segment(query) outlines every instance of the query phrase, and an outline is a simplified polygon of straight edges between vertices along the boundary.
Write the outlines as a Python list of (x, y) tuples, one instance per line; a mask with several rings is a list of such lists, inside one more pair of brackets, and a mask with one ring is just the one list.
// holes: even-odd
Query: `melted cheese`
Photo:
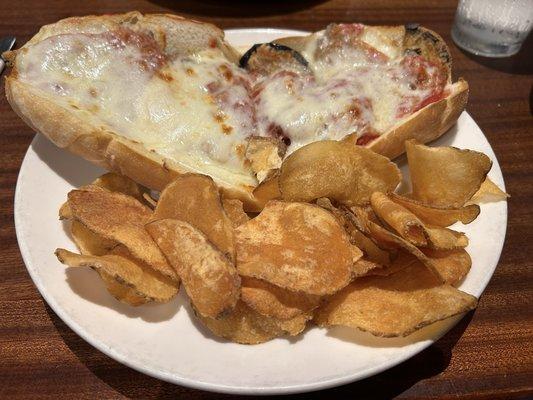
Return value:
[[(418, 76), (406, 72), (400, 45), (402, 31), (392, 30), (385, 32), (360, 25), (338, 26), (342, 34), (329, 36), (328, 30), (314, 34), (302, 54), (309, 62), (309, 70), (305, 72), (278, 71), (269, 76), (252, 76), (227, 60), (219, 49), (206, 49), (195, 54), (168, 60), (151, 38), (131, 31), (90, 34), (75, 33), (52, 36), (23, 50), (17, 58), (17, 69), (21, 80), (29, 83), (53, 102), (71, 110), (96, 126), (141, 143), (149, 150), (181, 164), (190, 170), (208, 174), (221, 182), (255, 185), (257, 181), (244, 157), (248, 136), (281, 136), (290, 142), (287, 154), (306, 144), (319, 140), (330, 139), (340, 140), (347, 135), (380, 134), (386, 132), (431, 94), (431, 88), (423, 89), (413, 82)], [(423, 65), (429, 75), (436, 73), (436, 67)]]
[(256, 181), (248, 168), (244, 165), (243, 148), (246, 137), (253, 134), (253, 116), (238, 111), (238, 104), (250, 102), (248, 91), (241, 86), (231, 83), (223, 85), (222, 96), (210, 93), (208, 84), (225, 80), (220, 71), (220, 66), (224, 65), (229, 76), (242, 74), (237, 67), (229, 64), (218, 49), (209, 49), (192, 57), (174, 60), (159, 67), (146, 65), (146, 56), (138, 47), (121, 43), (117, 45), (106, 35), (69, 34), (52, 37), (28, 48), (26, 54), (16, 59), (20, 79), (29, 82), (59, 104), (81, 113), (97, 124), (120, 135), (144, 144), (147, 149), (179, 162), (191, 170), (210, 174), (219, 180), (254, 185)]
[[(335, 47), (333, 51), (320, 53), (329, 45), (325, 31), (314, 34), (302, 54), (308, 61), (312, 73), (297, 78), (269, 76), (263, 83), (264, 88), (260, 93), (258, 103), (258, 116), (272, 124), (280, 127), (283, 134), (291, 140), (289, 153), (306, 144), (323, 139), (341, 139), (350, 133), (360, 136), (366, 133), (379, 134), (385, 133), (405, 117), (401, 115), (400, 110), (406, 99), (412, 99), (414, 103), (419, 102), (431, 95), (431, 89), (413, 88), (413, 77), (406, 73), (405, 67), (401, 63), (403, 58), (399, 51), (400, 47), (391, 37), (387, 37), (375, 30), (366, 27), (358, 38), (363, 42), (362, 46), (341, 45)], [(436, 72), (429, 65), (426, 70), (431, 74)], [(263, 130), (269, 130), (265, 126), (263, 121)], [(370, 45), (367, 52), (365, 45)]]

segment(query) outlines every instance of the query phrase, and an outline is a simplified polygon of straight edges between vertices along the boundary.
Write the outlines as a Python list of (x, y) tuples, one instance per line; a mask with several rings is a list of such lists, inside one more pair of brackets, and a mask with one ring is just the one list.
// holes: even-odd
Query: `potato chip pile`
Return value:
[(105, 174), (91, 184), (70, 192), (60, 211), (60, 217), (71, 221), (71, 233), (81, 255), (62, 249), (55, 250), (58, 260), (71, 267), (90, 267), (97, 271), (111, 295), (121, 302), (135, 306), (151, 302), (169, 302), (183, 285), (198, 319), (216, 335), (238, 343), (257, 344), (285, 335), (299, 335), (310, 322), (323, 327), (342, 325), (359, 329), (381, 337), (405, 336), (424, 326), (472, 309), (476, 306), (476, 298), (457, 289), (471, 267), (471, 259), (466, 250), (468, 237), (448, 227), (455, 222), (470, 223), (479, 215), (479, 201), (504, 199), (508, 196), (486, 178), (492, 164), (485, 154), (448, 147), (428, 147), (412, 141), (405, 142), (413, 192), (405, 196), (394, 192), (402, 178), (399, 168), (389, 159), (348, 142), (320, 141), (301, 148), (285, 159), (280, 169), (270, 172), (254, 192), (263, 205), (260, 213), (246, 213), (240, 200), (224, 198), (211, 178), (197, 174), (182, 175), (166, 187), (155, 201), (147, 190), (126, 177), (111, 173)]

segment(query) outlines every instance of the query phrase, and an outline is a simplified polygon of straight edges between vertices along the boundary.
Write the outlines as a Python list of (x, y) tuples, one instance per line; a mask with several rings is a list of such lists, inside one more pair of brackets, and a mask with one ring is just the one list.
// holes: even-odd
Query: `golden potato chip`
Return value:
[[(93, 190), (104, 189), (114, 192), (118, 192), (127, 195), (131, 196), (142, 202), (147, 194), (148, 189), (138, 184), (126, 176), (110, 172), (99, 177), (90, 184), (83, 186), (79, 189)], [(71, 219), (72, 215), (67, 200), (61, 207), (59, 213), (60, 219)]]
[(91, 231), (107, 239), (124, 244), (136, 259), (141, 260), (164, 275), (177, 281), (177, 274), (167, 262), (163, 255), (144, 228), (144, 224), (148, 221), (152, 213), (150, 209), (134, 198), (117, 192), (112, 192), (105, 190), (92, 190), (85, 189), (71, 191), (68, 196), (68, 201), (74, 218), (78, 220)]
[[(290, 320), (281, 323), (278, 320), (261, 315), (250, 308), (242, 301), (238, 301), (233, 311), (228, 315), (219, 319), (204, 317), (200, 314), (196, 314), (206, 327), (217, 336), (222, 337), (241, 344), (257, 344), (265, 342), (288, 333), (286, 329), (290, 329), (293, 333), (304, 328), (292, 326), (295, 323)], [(299, 324), (301, 325), (301, 318), (297, 316)]]
[(376, 268), (369, 271), (368, 275), (372, 275), (387, 276), (393, 274), (402, 270), (406, 268), (415, 262), (419, 262), (417, 258), (411, 254), (403, 250), (400, 250), (390, 265), (384, 266), (381, 268)]
[(389, 199), (384, 193), (378, 192), (374, 192), (370, 198), (372, 208), (378, 217), (395, 231), (402, 237), (417, 246), (426, 246), (427, 243), (424, 225), (415, 215), (405, 208)]
[(351, 189), (356, 186), (356, 177), (353, 169), (351, 155), (347, 147), (340, 142), (329, 140), (315, 142), (302, 147), (291, 154), (283, 161), (280, 172), (279, 185), (283, 200), (308, 202), (323, 197), (343, 201), (347, 201), (351, 193)]
[(401, 174), (397, 166), (388, 159), (360, 146), (355, 146), (349, 143), (326, 140), (311, 143), (295, 151), (283, 161), (279, 179), (279, 187), (283, 200), (296, 201), (310, 201), (323, 197), (334, 199), (344, 204), (353, 205), (368, 203), (371, 193), (375, 191), (390, 191), (395, 189), (401, 179)]
[(434, 207), (423, 204), (415, 200), (393, 193), (388, 196), (396, 203), (399, 204), (412, 212), (425, 223), (441, 227), (447, 227), (459, 221), (466, 225), (476, 219), (480, 212), (479, 206), (474, 204), (469, 205), (459, 208)]
[(149, 233), (175, 269), (183, 284), (196, 310), (205, 317), (218, 318), (230, 312), (234, 307), (239, 297), (240, 281), (236, 268), (224, 254), (210, 243), (206, 235), (189, 223), (172, 219), (162, 219), (147, 224), (146, 228)]
[(369, 202), (370, 195), (374, 192), (386, 192), (393, 191), (403, 179), (400, 171), (396, 164), (387, 158), (361, 146), (355, 146), (347, 144), (351, 150), (354, 173), (357, 175), (355, 194), (351, 196), (351, 200), (347, 203), (348, 205), (365, 204)]
[(143, 193), (143, 198), (148, 205), (153, 209), (157, 206), (157, 201), (151, 197), (152, 196), (148, 193)]
[(118, 245), (118, 242), (106, 238), (93, 232), (87, 228), (80, 222), (76, 220), (73, 220), (71, 226), (71, 232), (73, 239), (82, 255), (93, 255), (98, 256), (107, 254), (113, 248)]
[(355, 281), (331, 297), (315, 312), (315, 322), (320, 326), (344, 325), (369, 332), (375, 336), (388, 337), (406, 336), (427, 325), (453, 316), (474, 309), (478, 300), (473, 296), (460, 291), (449, 285), (439, 285), (432, 274), (420, 264), (414, 264), (395, 274), (384, 277), (380, 276), (362, 278)]
[(292, 336), (296, 336), (303, 332), (306, 326), (308, 321), (313, 317), (312, 313), (306, 313), (297, 316), (293, 318), (285, 320), (273, 319), (272, 322), (276, 324), (282, 331), (288, 335)]
[(257, 201), (259, 205), (257, 209), (246, 210), (249, 211), (260, 211), (268, 201), (282, 198), (279, 188), (279, 170), (274, 172), (271, 176), (267, 178), (258, 185), (253, 191), (253, 196)]
[[(365, 259), (365, 264), (368, 265), (368, 262), (382, 266), (389, 265), (392, 259), (395, 255), (395, 251), (385, 250), (378, 247), (373, 241), (360, 231), (357, 226), (358, 222), (354, 217), (350, 210), (343, 206), (338, 208), (332, 205), (331, 201), (327, 198), (319, 198), (316, 203), (317, 205), (330, 211), (344, 228), (350, 238), (350, 242), (361, 250)], [(361, 264), (359, 261), (357, 264)]]
[(373, 221), (372, 221), (361, 212), (360, 211), (358, 217), (365, 226), (368, 231), (370, 236), (377, 242), (386, 246), (401, 248), (414, 256), (430, 269), (441, 282), (445, 282), (444, 278), (429, 257), (426, 256), (422, 251), (405, 239), (391, 232)]
[(224, 211), (218, 189), (212, 178), (205, 175), (193, 174), (184, 174), (165, 187), (160, 196), (159, 200), (150, 221), (170, 218), (186, 222), (200, 230), (210, 241), (216, 247), (233, 260), (234, 256), (233, 230), (232, 223)]
[(72, 215), (68, 201), (65, 201), (61, 206), (59, 210), (59, 216), (60, 220), (71, 219), (72, 217)]
[(371, 195), (371, 205), (377, 216), (403, 238), (416, 246), (426, 246), (438, 249), (452, 249), (468, 246), (468, 240), (465, 235), (446, 228), (427, 226), (410, 211), (402, 206), (392, 201), (385, 193), (376, 192)]
[(468, 204), (476, 204), (490, 202), (495, 202), (505, 200), (510, 197), (507, 193), (500, 189), (491, 179), (487, 177), (483, 182), (479, 189), (472, 197), (468, 202)]
[(123, 303), (133, 306), (139, 306), (146, 303), (150, 302), (150, 300), (140, 295), (132, 288), (128, 286), (124, 283), (118, 281), (111, 275), (107, 273), (104, 270), (100, 269), (97, 271), (105, 285), (107, 290), (114, 298)]
[(259, 279), (242, 276), (241, 299), (244, 303), (255, 311), (266, 316), (283, 320), (288, 320), (300, 315), (308, 313), (318, 306), (321, 297), (300, 292), (295, 292), (287, 290)]
[[(133, 260), (120, 255), (110, 254), (102, 256), (95, 256), (81, 255), (62, 249), (57, 249), (55, 253), (59, 261), (71, 267), (90, 267), (107, 275), (104, 279), (107, 283), (109, 276), (119, 283), (134, 290), (136, 295), (144, 298), (149, 301), (164, 302), (168, 301), (177, 294), (179, 285), (153, 270), (141, 262), (137, 262)], [(127, 299), (131, 297), (131, 292), (124, 290), (124, 294), (121, 294), (119, 300)], [(117, 294), (116, 290), (112, 295)]]
[(145, 201), (144, 200), (144, 196), (148, 191), (148, 189), (138, 184), (134, 181), (126, 176), (110, 172), (103, 175), (96, 179), (92, 184), (93, 185), (109, 190), (109, 191), (121, 193), (135, 198), (141, 202)]
[(427, 248), (429, 249), (422, 249), (423, 253), (428, 257), (444, 279), (444, 282), (453, 286), (457, 286), (464, 278), (468, 273), (471, 267), (472, 261), (470, 256), (467, 251), (463, 249), (445, 250), (435, 250)]
[(318, 295), (331, 294), (345, 286), (352, 279), (352, 267), (362, 253), (349, 242), (347, 234), (332, 214), (315, 205), (303, 203), (290, 203), (271, 200), (257, 217), (236, 228), (237, 269), (241, 275), (259, 278), (286, 289)]
[(470, 150), (464, 150), (451, 147), (430, 147), (420, 144), (413, 140), (408, 140), (405, 144), (413, 190), (412, 197), (417, 200), (431, 206), (460, 208), (478, 191), (492, 165), (491, 161), (485, 154)]
[(231, 222), (234, 228), (239, 226), (246, 222), (250, 219), (244, 210), (242, 201), (235, 199), (223, 199), (222, 203), (224, 210)]

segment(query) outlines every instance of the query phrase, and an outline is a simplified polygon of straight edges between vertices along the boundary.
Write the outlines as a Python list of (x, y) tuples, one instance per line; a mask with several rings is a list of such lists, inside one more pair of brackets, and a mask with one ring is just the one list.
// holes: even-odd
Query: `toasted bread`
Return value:
[[(113, 36), (109, 41), (122, 52), (123, 42), (132, 41), (142, 49), (145, 65), (135, 65), (141, 75), (162, 60), (166, 62), (180, 57), (193, 60), (204, 51), (214, 51), (223, 63), (232, 66), (231, 72), (216, 70), (232, 84), (239, 78), (240, 70), (237, 65), (241, 55), (225, 41), (223, 31), (213, 25), (166, 14), (142, 15), (136, 11), (127, 14), (68, 18), (44, 27), (20, 49), (3, 54), (13, 68), (6, 80), (6, 95), (14, 110), (33, 129), (45, 135), (54, 143), (106, 169), (123, 174), (148, 187), (159, 191), (181, 173), (198, 172), (212, 176), (222, 189), (226, 197), (241, 199), (248, 210), (256, 209), (258, 204), (252, 192), (258, 181), (246, 157), (246, 138), (254, 134), (240, 128), (225, 125), (226, 115), (221, 116), (210, 111), (214, 119), (197, 132), (187, 132), (187, 142), (174, 150), (177, 140), (158, 128), (156, 120), (145, 126), (137, 125), (137, 115), (133, 115), (133, 121), (119, 121), (100, 113), (113, 112), (111, 108), (96, 112), (80, 98), (61, 97), (62, 86), (50, 90), (51, 80), (42, 81), (32, 79), (36, 62), (41, 64), (38, 68), (48, 68), (44, 59), (35, 57), (45, 54), (49, 48), (39, 49), (40, 43), (59, 42), (68, 36), (75, 37), (68, 43), (74, 50), (87, 45), (84, 40), (89, 41), (112, 32), (122, 32), (119, 39)], [(367, 32), (395, 45), (394, 51), (413, 51), (430, 60), (436, 59), (445, 66), (447, 73), (447, 92), (445, 97), (424, 107), (403, 119), (368, 145), (371, 149), (392, 158), (404, 152), (404, 140), (412, 138), (425, 143), (442, 135), (456, 120), (466, 105), (468, 90), (466, 82), (451, 83), (451, 60), (445, 44), (439, 36), (428, 30), (416, 27), (368, 27)], [(302, 51), (314, 35), (286, 38), (276, 41), (297, 51)], [(172, 85), (173, 76), (158, 71), (154, 73), (160, 81), (155, 89)], [(148, 112), (157, 114), (161, 110), (149, 108), (158, 101), (157, 90), (153, 89), (153, 95), (142, 104)], [(172, 123), (179, 124), (181, 119), (192, 113), (187, 109), (181, 114), (171, 115)], [(194, 135), (199, 135), (198, 145), (191, 150), (186, 143), (194, 143)], [(114, 73), (134, 76), (136, 72), (125, 69)], [(220, 138), (224, 145), (212, 145), (211, 136)], [(218, 100), (210, 93), (205, 108)], [(127, 53), (120, 61), (135, 59), (136, 55)], [(200, 112), (198, 126), (203, 127), (206, 119)], [(111, 65), (115, 60), (111, 51), (107, 65)], [(136, 98), (132, 96), (124, 95), (124, 102)], [(179, 103), (175, 103), (170, 110), (178, 110)], [(211, 156), (213, 152), (213, 157), (204, 162), (205, 154)], [(68, 68), (61, 64), (50, 68)], [(120, 92), (113, 101), (120, 101)], [(202, 157), (195, 158), (195, 153), (201, 153)], [(121, 88), (127, 92), (127, 85)]]

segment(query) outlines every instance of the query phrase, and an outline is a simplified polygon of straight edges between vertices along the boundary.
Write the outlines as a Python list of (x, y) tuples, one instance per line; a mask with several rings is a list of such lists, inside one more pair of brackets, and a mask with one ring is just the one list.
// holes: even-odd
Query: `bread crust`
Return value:
[[(141, 144), (120, 136), (84, 117), (86, 111), (70, 109), (50, 101), (43, 92), (17, 79), (17, 70), (13, 68), (5, 83), (6, 96), (13, 109), (32, 129), (43, 134), (59, 147), (66, 149), (108, 170), (123, 174), (152, 189), (159, 190), (182, 173), (195, 172), (186, 168), (178, 162), (170, 160), (149, 151)], [(186, 19), (175, 15), (161, 14), (143, 15), (137, 12), (126, 14), (69, 18), (44, 27), (21, 49), (5, 54), (13, 65), (17, 52), (50, 36), (68, 32), (83, 32), (98, 33), (126, 25), (135, 29), (148, 29), (169, 55), (188, 51), (192, 52), (213, 44), (213, 39), (230, 60), (237, 62), (239, 53), (225, 42), (223, 31), (213, 25)], [(468, 84), (461, 80), (451, 86), (451, 93), (446, 98), (425, 107), (371, 143), (368, 147), (377, 152), (392, 158), (404, 152), (404, 140), (414, 138), (423, 143), (436, 139), (450, 128), (463, 110), (468, 96)], [(248, 211), (260, 210), (260, 204), (251, 193), (255, 187), (217, 180), (225, 197), (241, 199)], [(437, 42), (431, 39), (432, 45), (425, 45), (429, 30), (417, 30), (418, 34), (406, 32), (406, 43), (419, 46), (428, 54), (442, 54), (444, 43), (435, 33), (431, 37), (438, 38)], [(279, 41), (297, 50), (303, 48), (309, 37), (284, 38)], [(190, 32), (190, 37), (184, 41), (183, 32)], [(452, 64), (450, 58), (446, 65)]]

